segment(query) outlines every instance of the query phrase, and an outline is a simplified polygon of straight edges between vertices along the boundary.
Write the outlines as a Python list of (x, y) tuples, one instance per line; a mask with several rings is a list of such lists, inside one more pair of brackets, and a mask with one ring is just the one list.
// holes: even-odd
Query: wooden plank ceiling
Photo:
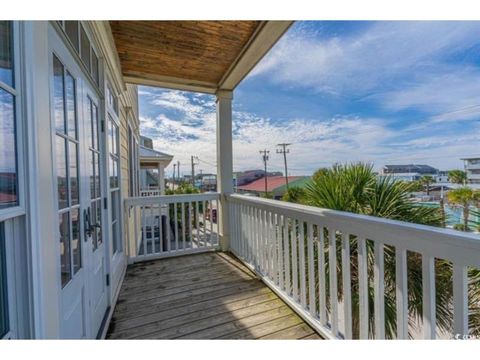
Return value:
[(125, 81), (129, 82), (149, 85), (156, 84), (170, 84), (178, 88), (202, 88), (209, 92), (219, 88), (220, 83), (232, 68), (256, 34), (261, 29), (265, 22), (259, 21), (109, 21), (117, 49)]

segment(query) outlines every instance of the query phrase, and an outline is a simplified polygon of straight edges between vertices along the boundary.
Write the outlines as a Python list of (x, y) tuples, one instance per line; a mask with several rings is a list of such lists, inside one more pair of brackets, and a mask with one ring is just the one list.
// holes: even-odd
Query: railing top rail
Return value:
[(217, 200), (221, 197), (219, 193), (203, 193), (201, 194), (193, 194), (171, 195), (156, 196), (142, 197), (134, 197), (126, 198), (124, 201), (125, 206), (146, 205), (164, 204), (175, 203), (182, 203), (200, 201)]
[(324, 225), (337, 230), (405, 249), (425, 253), (433, 253), (440, 258), (455, 260), (456, 262), (474, 266), (480, 266), (480, 236), (453, 230), (376, 217), (320, 208), (274, 200), (232, 194), (227, 197), (228, 201), (257, 207), (264, 210), (273, 211), (278, 214), (316, 224)]

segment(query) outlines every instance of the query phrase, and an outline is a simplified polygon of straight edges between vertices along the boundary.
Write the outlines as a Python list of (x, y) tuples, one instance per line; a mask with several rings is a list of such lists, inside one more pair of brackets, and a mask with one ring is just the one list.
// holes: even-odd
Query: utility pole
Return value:
[(269, 159), (269, 151), (265, 149), (264, 150), (260, 150), (259, 152), (262, 156), (262, 159), (264, 163), (264, 169), (265, 175), (264, 173), (265, 185), (265, 196), (266, 196), (268, 191), (267, 178), (268, 174), (267, 173), (267, 162)]
[(288, 181), (287, 162), (286, 154), (289, 153), (289, 149), (286, 148), (290, 145), (292, 145), (289, 143), (280, 143), (282, 144), (277, 144), (277, 146), (281, 147), (276, 150), (277, 155), (278, 154), (283, 154), (284, 158), (285, 176), (287, 191), (289, 187)]
[(192, 184), (195, 188), (195, 165), (199, 165), (198, 158), (199, 157), (191, 155), (191, 168), (192, 180)]
[(203, 192), (203, 178), (202, 173), (203, 175), (203, 170), (201, 169), (199, 169), (200, 175), (200, 192)]
[(176, 164), (173, 164), (173, 178), (172, 191), (176, 190), (175, 189), (175, 176)]
[(177, 161), (177, 176), (178, 174), (177, 178), (180, 185), (180, 161)]

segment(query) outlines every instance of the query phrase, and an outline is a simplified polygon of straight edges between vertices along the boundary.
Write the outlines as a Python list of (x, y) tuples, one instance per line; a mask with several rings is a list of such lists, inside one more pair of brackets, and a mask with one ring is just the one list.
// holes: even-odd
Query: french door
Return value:
[(50, 43), (51, 71), (52, 148), (55, 167), (54, 174), (57, 197), (58, 227), (58, 234), (60, 254), (59, 269), (60, 274), (61, 322), (60, 334), (62, 338), (91, 338), (96, 336), (108, 306), (106, 276), (106, 246), (104, 240), (105, 211), (103, 209), (103, 162), (102, 157), (103, 147), (99, 98), (73, 57), (55, 30), (50, 27), (49, 38)]

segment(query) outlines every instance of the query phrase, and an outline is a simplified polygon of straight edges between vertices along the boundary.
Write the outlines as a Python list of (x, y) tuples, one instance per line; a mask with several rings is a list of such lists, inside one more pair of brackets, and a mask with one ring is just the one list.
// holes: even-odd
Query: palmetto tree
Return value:
[(457, 184), (463, 184), (466, 182), (467, 178), (465, 171), (459, 170), (452, 170), (448, 172), (448, 178), (450, 182)]
[(435, 180), (432, 176), (428, 175), (425, 175), (420, 178), (420, 181), (426, 188), (427, 195), (431, 194), (430, 193), (430, 184), (434, 183), (435, 181)]
[(470, 210), (470, 206), (479, 199), (480, 195), (478, 192), (468, 187), (462, 187), (457, 189), (451, 190), (447, 193), (447, 197), (450, 202), (457, 205), (461, 206), (463, 210), (463, 229), (467, 232), (469, 228), (468, 226)]
[[(437, 226), (441, 224), (441, 217), (438, 209), (434, 208), (417, 206), (409, 200), (410, 184), (395, 180), (389, 177), (377, 178), (374, 173), (371, 165), (359, 163), (348, 165), (336, 165), (322, 174), (321, 178), (314, 180), (306, 186), (306, 202), (310, 205), (320, 207), (410, 222)], [(436, 284), (437, 324), (443, 330), (447, 331), (452, 329), (452, 312), (451, 308), (452, 292), (450, 280), (452, 275), (451, 266), (447, 261), (437, 260), (436, 265), (437, 280)], [(395, 277), (395, 250), (391, 247), (385, 246), (385, 308), (386, 336), (394, 339), (396, 332)], [(421, 256), (417, 254), (409, 254), (408, 261), (409, 277), (408, 282), (409, 310), (411, 323), (422, 314), (422, 277)], [(359, 307), (358, 290), (355, 286), (358, 282), (358, 272), (356, 266), (357, 252), (356, 239), (352, 239), (351, 267), (352, 287), (352, 303), (354, 338), (358, 331), (358, 311)], [(367, 240), (369, 269), (373, 269), (374, 262), (373, 253), (373, 242)], [(369, 303), (373, 304), (373, 287), (369, 287)], [(373, 308), (370, 313), (370, 328), (373, 332)], [(370, 284), (373, 279), (373, 271), (369, 271)], [(341, 286), (338, 296), (342, 297)], [(339, 264), (338, 272), (342, 271)], [(327, 264), (325, 272), (329, 270)], [(337, 263), (341, 264), (340, 257)]]

